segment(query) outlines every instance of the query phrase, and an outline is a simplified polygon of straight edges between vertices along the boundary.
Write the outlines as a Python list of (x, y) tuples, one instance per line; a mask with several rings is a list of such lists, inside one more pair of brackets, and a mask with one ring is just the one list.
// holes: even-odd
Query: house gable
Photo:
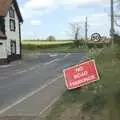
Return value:
[(21, 57), (21, 27), (20, 29), (21, 25), (22, 21), (23, 23), (23, 19), (20, 12), (17, 2), (17, 0), (0, 0), (0, 63), (1, 65), (1, 61), (2, 59), (2, 63), (7, 60), (8, 61), (14, 60), (16, 59), (20, 59)]
[(0, 16), (4, 16), (4, 18), (7, 14), (11, 6), (12, 3), (15, 8), (18, 18), (19, 18), (19, 22), (23, 22), (23, 19), (18, 5), (17, 0), (0, 0)]
[[(16, 43), (16, 54), (20, 54), (20, 41), (21, 43), (20, 39), (21, 41), (20, 36), (20, 24), (16, 9), (15, 8), (14, 4), (11, 4), (9, 11), (8, 11), (6, 16), (5, 17), (5, 28), (7, 39), (7, 47), (8, 55), (11, 55), (11, 41), (17, 42)], [(14, 12), (14, 16), (12, 17), (10, 13), (11, 7)]]

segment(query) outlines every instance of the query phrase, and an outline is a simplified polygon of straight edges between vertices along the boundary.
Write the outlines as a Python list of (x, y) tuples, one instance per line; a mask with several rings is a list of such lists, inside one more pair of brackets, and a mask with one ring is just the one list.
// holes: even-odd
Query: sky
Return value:
[(80, 23), (81, 25), (81, 36), (84, 37), (84, 28), (85, 18), (87, 15), (88, 19), (88, 35), (91, 36), (91, 34), (97, 32), (101, 34), (101, 36), (109, 36), (110, 26), (110, 9), (109, 11), (110, 0), (17, 0), (24, 20), (24, 22), (22, 25), (22, 39), (35, 39), (37, 38), (42, 39), (46, 39), (49, 35), (53, 35), (54, 36), (58, 39), (70, 39), (71, 37), (70, 33), (71, 33), (70, 23)]

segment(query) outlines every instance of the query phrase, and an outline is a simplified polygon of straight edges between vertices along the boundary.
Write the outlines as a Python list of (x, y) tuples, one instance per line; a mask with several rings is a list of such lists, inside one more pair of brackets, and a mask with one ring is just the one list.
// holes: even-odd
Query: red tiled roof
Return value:
[(23, 19), (20, 12), (18, 5), (16, 0), (0, 0), (0, 16), (6, 16), (7, 13), (13, 1), (13, 3), (17, 12), (18, 17), (21, 23), (22, 21), (23, 23)]
[(11, 5), (12, 0), (0, 0), (0, 16), (5, 16), (7, 12)]

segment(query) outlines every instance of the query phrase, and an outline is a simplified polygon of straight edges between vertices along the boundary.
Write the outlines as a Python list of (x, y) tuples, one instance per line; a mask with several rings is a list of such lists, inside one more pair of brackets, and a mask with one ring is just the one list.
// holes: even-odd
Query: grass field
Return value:
[(65, 40), (61, 41), (47, 41), (33, 40), (24, 40), (23, 39), (22, 44), (28, 44), (41, 45), (53, 45), (60, 44), (73, 43), (73, 41), (63, 41)]
[(57, 41), (45, 41), (31, 40), (25, 40), (27, 41), (22, 41), (22, 47), (23, 53), (27, 52), (27, 53), (32, 51), (33, 52), (43, 52), (41, 53), (46, 52), (53, 52), (51, 53), (55, 52), (54, 53), (58, 52), (56, 53), (63, 52), (61, 53), (74, 52), (79, 52), (84, 49), (80, 49), (83, 47), (79, 48), (73, 47), (74, 43), (73, 45), (73, 41), (64, 41), (66, 40), (59, 41), (61, 40)]
[(108, 41), (107, 43), (103, 42), (95, 42), (97, 43), (89, 41), (85, 44), (85, 41), (72, 41), (68, 40), (70, 41), (65, 40), (49, 41), (32, 40), (25, 40), (23, 41), (22, 42), (22, 47), (23, 51), (32, 51), (47, 52), (58, 52), (56, 53), (61, 52), (65, 53), (69, 52), (76, 53), (74, 52), (86, 51), (86, 49), (97, 48), (103, 48), (105, 46), (109, 46), (109, 45)]
[(46, 116), (45, 120), (120, 120), (120, 48), (118, 47), (113, 48), (115, 49), (107, 48), (102, 49), (101, 53), (99, 55), (98, 53), (98, 49), (96, 53), (95, 51), (97, 50), (90, 51), (89, 56), (90, 57), (95, 59), (97, 64), (97, 66), (100, 76), (100, 81), (97, 82), (93, 84), (74, 90), (69, 91), (67, 90), (64, 92), (61, 98), (53, 107), (49, 115)]

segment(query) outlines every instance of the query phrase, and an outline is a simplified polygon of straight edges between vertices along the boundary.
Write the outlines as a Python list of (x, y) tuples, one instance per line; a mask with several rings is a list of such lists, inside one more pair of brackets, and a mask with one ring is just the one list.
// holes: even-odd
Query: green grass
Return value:
[(73, 43), (73, 41), (63, 41), (65, 40), (61, 41), (56, 40), (58, 41), (46, 41), (32, 40), (23, 40), (22, 42), (23, 46), (25, 44), (26, 46), (26, 44), (39, 45), (55, 45), (60, 44)]
[(36, 53), (77, 53), (84, 52), (87, 50), (83, 48), (77, 48), (63, 47), (59, 47), (57, 48), (52, 48), (46, 49), (48, 48), (44, 49), (33, 49), (35, 50), (31, 49), (33, 50), (27, 49), (22, 49), (23, 56), (27, 54)]
[(101, 53), (99, 55), (94, 48), (91, 55), (89, 55), (90, 57), (95, 59), (97, 64), (97, 66), (100, 76), (100, 81), (97, 82), (90, 85), (86, 86), (85, 87), (70, 91), (66, 90), (63, 94), (60, 100), (54, 105), (52, 110), (48, 116), (44, 119), (46, 120), (64, 120), (62, 119), (68, 120), (72, 119), (73, 120), (88, 120), (89, 117), (89, 120), (120, 120), (120, 57), (118, 53), (120, 53), (120, 48), (118, 47), (113, 48), (115, 49), (107, 48), (102, 49)]
[(26, 51), (29, 52), (27, 51), (32, 52), (30, 51), (35, 52), (39, 52), (44, 53), (42, 52), (47, 53), (47, 52), (56, 53), (66, 53), (70, 52), (72, 53), (84, 51), (86, 49), (83, 49), (83, 47), (78, 48), (74, 47), (72, 46), (74, 46), (73, 41), (63, 41), (65, 40), (61, 41), (50, 41), (52, 42), (48, 41), (45, 41), (31, 40), (28, 41), (27, 39), (26, 41), (22, 41), (23, 54), (24, 53), (26, 53)]
[(56, 51), (56, 50), (61, 52), (62, 51), (64, 50), (65, 51), (70, 48), (72, 48), (73, 42), (74, 41), (50, 41), (52, 42), (46, 41), (22, 41), (22, 48), (28, 50), (38, 50), (44, 52), (49, 51), (47, 52), (52, 51), (50, 52), (55, 51)]
[(62, 47), (65, 52), (64, 48), (66, 47), (66, 49), (73, 49), (75, 46), (76, 44), (77, 48), (79, 47), (82, 48), (84, 48), (82, 47), (86, 45), (89, 49), (94, 48), (103, 48), (105, 46), (109, 46), (109, 43), (100, 42), (96, 42), (96, 43), (88, 41), (85, 45), (85, 41), (75, 41), (77, 42), (73, 41), (64, 41), (66, 40), (61, 41), (57, 40), (58, 41), (53, 41), (49, 42), (51, 41), (47, 41), (31, 40), (25, 40), (27, 41), (22, 41), (22, 47), (23, 49), (34, 50), (38, 50), (36, 49), (40, 50), (44, 51), (43, 50), (47, 51), (46, 50), (48, 51), (50, 48), (50, 50), (55, 49), (58, 51), (59, 49), (61, 52)]

